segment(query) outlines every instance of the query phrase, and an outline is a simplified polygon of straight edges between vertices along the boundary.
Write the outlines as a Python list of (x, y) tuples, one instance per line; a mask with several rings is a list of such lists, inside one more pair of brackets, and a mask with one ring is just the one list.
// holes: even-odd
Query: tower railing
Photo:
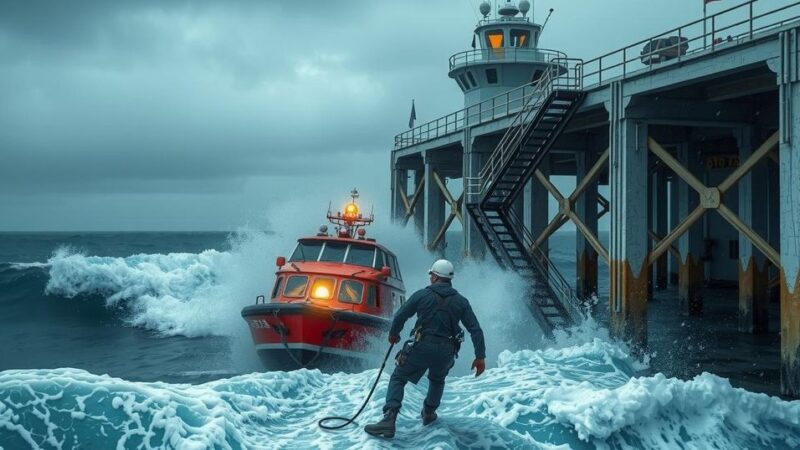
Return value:
[(514, 118), (493, 152), (479, 173), (478, 177), (466, 177), (465, 189), (468, 196), (481, 196), (485, 194), (491, 183), (499, 174), (503, 167), (513, 155), (515, 150), (532, 126), (534, 118), (539, 109), (553, 92), (559, 90), (582, 90), (582, 70), (583, 64), (580, 59), (564, 58), (555, 58), (538, 81), (535, 87), (534, 92)]
[(449, 59), (449, 69), (478, 63), (495, 62), (532, 62), (551, 63), (554, 59), (561, 58), (568, 58), (565, 53), (555, 50), (536, 48), (519, 48), (515, 47), (507, 48), (506, 47), (494, 49), (475, 49), (454, 54)]

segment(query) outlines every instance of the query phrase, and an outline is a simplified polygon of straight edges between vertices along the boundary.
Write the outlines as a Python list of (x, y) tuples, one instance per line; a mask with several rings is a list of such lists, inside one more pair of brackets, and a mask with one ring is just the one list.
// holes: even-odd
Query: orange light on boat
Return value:
[(313, 283), (311, 291), (311, 298), (319, 300), (327, 300), (331, 299), (333, 294), (335, 281), (329, 278), (317, 278)]
[(357, 218), (359, 211), (358, 207), (355, 203), (351, 203), (346, 205), (344, 212), (344, 217), (347, 218), (352, 219)]

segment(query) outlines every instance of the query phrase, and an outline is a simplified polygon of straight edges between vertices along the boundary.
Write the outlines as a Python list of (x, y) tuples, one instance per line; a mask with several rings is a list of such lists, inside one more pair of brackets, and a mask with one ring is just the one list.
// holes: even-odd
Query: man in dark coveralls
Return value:
[(483, 332), (467, 299), (459, 294), (450, 284), (454, 274), (453, 264), (443, 259), (435, 262), (429, 272), (431, 285), (414, 293), (395, 315), (390, 329), (389, 342), (395, 344), (400, 341), (400, 333), (406, 321), (416, 313), (418, 317), (415, 327), (416, 341), (407, 354), (404, 361), (399, 361), (390, 379), (385, 403), (383, 419), (377, 423), (365, 426), (365, 431), (371, 435), (389, 438), (394, 437), (396, 418), (402, 403), (405, 384), (409, 381), (416, 384), (427, 369), (429, 386), (421, 414), (423, 425), (428, 425), (437, 419), (437, 410), (444, 390), (445, 378), (454, 363), (455, 355), (455, 341), (460, 332), (459, 321), (463, 324), (470, 334), (475, 352), (475, 359), (472, 366), (476, 371), (476, 377), (482, 374), (485, 369), (485, 348)]

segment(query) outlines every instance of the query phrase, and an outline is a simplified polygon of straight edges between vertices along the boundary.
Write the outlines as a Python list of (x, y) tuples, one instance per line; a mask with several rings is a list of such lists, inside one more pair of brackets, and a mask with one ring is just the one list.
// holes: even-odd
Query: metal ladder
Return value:
[(479, 200), (466, 203), (466, 207), (490, 252), (501, 267), (517, 271), (530, 281), (532, 290), (529, 306), (534, 318), (547, 336), (552, 337), (554, 329), (579, 322), (583, 317), (579, 300), (572, 289), (542, 251), (534, 245), (534, 238), (513, 211), (512, 202), (521, 191), (579, 106), (585, 95), (581, 88), (580, 61), (556, 59), (537, 85), (537, 89), (514, 119), (483, 168), (477, 180), (467, 180), (468, 198)]

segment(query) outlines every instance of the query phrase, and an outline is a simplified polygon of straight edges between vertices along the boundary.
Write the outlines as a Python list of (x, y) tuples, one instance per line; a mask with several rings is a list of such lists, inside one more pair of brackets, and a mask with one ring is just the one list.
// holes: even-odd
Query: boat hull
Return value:
[(256, 350), (265, 368), (269, 370), (291, 370), (301, 368), (317, 368), (328, 371), (358, 371), (374, 365), (378, 355), (370, 351), (369, 344), (371, 339), (387, 332), (390, 326), (390, 321), (384, 318), (357, 312), (329, 308), (307, 303), (268, 303), (248, 306), (242, 310), (242, 316), (248, 323)]

